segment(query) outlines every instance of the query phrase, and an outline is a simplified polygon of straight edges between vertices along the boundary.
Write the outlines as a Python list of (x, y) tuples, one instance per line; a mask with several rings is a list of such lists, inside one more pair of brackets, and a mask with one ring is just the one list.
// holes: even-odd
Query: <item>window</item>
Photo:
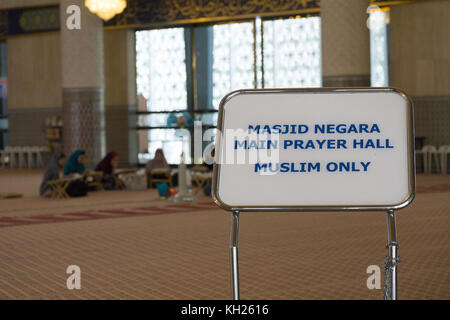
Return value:
[(218, 109), (221, 99), (229, 92), (237, 89), (250, 88), (254, 88), (254, 52), (253, 23), (238, 23), (218, 25), (213, 27), (213, 36), (214, 40), (213, 51), (213, 103), (214, 108)]
[(375, 87), (384, 86), (389, 86), (389, 37), (388, 39), (389, 12), (385, 9), (370, 12), (370, 49), (371, 71), (371, 86)]
[[(321, 87), (321, 54), (320, 17), (292, 17), (273, 19), (257, 18), (244, 21), (221, 24), (150, 30), (136, 32), (136, 49), (137, 87), (139, 99), (139, 123), (140, 149), (139, 156), (140, 162), (144, 163), (153, 157), (156, 149), (162, 148), (169, 163), (174, 164), (179, 163), (181, 152), (185, 152), (187, 163), (191, 161), (192, 148), (188, 133), (193, 133), (193, 120), (201, 120), (204, 131), (217, 126), (217, 112), (221, 99), (229, 92), (239, 89), (273, 87)], [(185, 129), (180, 128), (178, 120), (183, 116), (186, 121)]]
[[(214, 46), (213, 51), (213, 106), (217, 109), (223, 96), (231, 91), (238, 89), (267, 87), (272, 88), (311, 87), (320, 87), (322, 82), (321, 67), (321, 40), (320, 17), (301, 18), (267, 20), (257, 18), (254, 22), (217, 25), (213, 27)], [(264, 77), (264, 87), (262, 84)]]
[(141, 31), (136, 33), (137, 75), (137, 88), (138, 94), (142, 94), (147, 100), (147, 111), (169, 111), (175, 109), (182, 110), (187, 108), (186, 71), (184, 28), (172, 28), (159, 30)]
[(180, 160), (181, 152), (184, 151), (186, 156), (190, 158), (190, 142), (188, 138), (189, 137), (183, 130), (177, 129), (153, 129), (149, 130), (148, 141), (149, 148), (148, 152), (148, 156), (142, 155), (141, 157), (144, 163), (154, 157), (153, 156), (158, 148), (162, 148), (164, 152), (167, 161), (171, 164), (177, 164)]
[[(187, 85), (184, 28), (170, 28), (160, 30), (140, 31), (136, 32), (136, 52), (137, 92), (142, 101), (141, 111), (157, 112), (187, 109)], [(139, 116), (139, 126), (149, 128), (147, 134), (140, 135), (142, 139), (148, 139), (147, 149), (140, 150), (139, 157), (140, 162), (145, 162), (152, 158), (158, 148), (162, 148), (169, 163), (179, 163), (181, 152), (185, 151), (186, 159), (190, 160), (190, 148), (182, 130), (165, 128), (176, 126), (176, 118), (183, 114), (162, 113), (149, 116)]]
[(321, 65), (321, 40), (320, 17), (312, 17), (310, 18), (303, 18), (263, 21), (263, 45), (264, 87), (271, 88), (313, 87), (320, 87), (322, 82)]

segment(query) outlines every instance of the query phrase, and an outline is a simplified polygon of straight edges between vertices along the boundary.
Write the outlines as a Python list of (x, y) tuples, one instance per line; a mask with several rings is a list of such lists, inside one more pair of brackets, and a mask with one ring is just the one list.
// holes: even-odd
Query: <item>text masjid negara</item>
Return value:
[[(292, 150), (305, 151), (316, 150), (383, 149), (391, 149), (395, 148), (389, 138), (382, 139), (370, 137), (345, 139), (291, 139), (292, 135), (303, 135), (307, 134), (322, 135), (344, 135), (348, 134), (371, 135), (381, 134), (380, 126), (375, 123), (370, 124), (366, 123), (358, 124), (316, 124), (309, 126), (306, 124), (287, 124), (263, 125), (259, 124), (249, 125), (247, 132), (249, 136), (262, 135), (266, 136), (273, 135), (278, 135), (279, 139), (250, 139), (247, 137), (242, 139), (236, 138), (233, 141), (233, 150)], [(323, 171), (332, 172), (367, 172), (371, 164), (371, 161), (343, 161), (345, 162), (330, 161), (326, 163), (316, 162), (268, 162), (264, 163), (258, 162), (254, 164), (253, 169), (254, 173), (266, 173), (319, 172)], [(290, 137), (285, 139), (280, 139), (284, 137)]]

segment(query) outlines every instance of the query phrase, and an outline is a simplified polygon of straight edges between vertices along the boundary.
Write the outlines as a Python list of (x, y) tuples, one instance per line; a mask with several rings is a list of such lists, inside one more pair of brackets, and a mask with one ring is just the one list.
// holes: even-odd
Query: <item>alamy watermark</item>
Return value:
[(66, 9), (66, 14), (68, 15), (66, 19), (66, 26), (68, 30), (80, 30), (81, 28), (81, 10), (79, 6), (77, 5), (69, 5)]
[(366, 284), (368, 289), (370, 290), (377, 289), (381, 289), (381, 270), (379, 266), (375, 265), (371, 265), (367, 267), (366, 272), (366, 273), (371, 275), (367, 278)]
[(70, 290), (76, 289), (79, 290), (81, 289), (81, 270), (79, 266), (75, 265), (69, 265), (66, 270), (66, 273), (70, 275), (67, 279), (66, 284), (67, 288)]

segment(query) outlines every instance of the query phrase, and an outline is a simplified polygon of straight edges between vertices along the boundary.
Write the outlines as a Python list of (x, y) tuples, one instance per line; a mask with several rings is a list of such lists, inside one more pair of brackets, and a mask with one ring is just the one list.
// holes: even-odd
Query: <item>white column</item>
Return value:
[[(65, 152), (69, 154), (78, 148), (86, 151), (86, 164), (92, 168), (101, 158), (105, 152), (104, 111), (104, 73), (103, 50), (103, 21), (84, 7), (84, 0), (60, 0), (61, 33), (62, 94), (63, 98), (63, 143)], [(65, 22), (72, 13), (67, 14), (67, 8), (72, 5), (79, 6), (81, 17), (81, 28), (70, 30)]]
[(370, 86), (370, 37), (366, 22), (369, 16), (366, 11), (369, 5), (369, 0), (320, 0), (321, 14), (322, 44), (322, 60), (323, 86), (327, 87), (334, 86)]

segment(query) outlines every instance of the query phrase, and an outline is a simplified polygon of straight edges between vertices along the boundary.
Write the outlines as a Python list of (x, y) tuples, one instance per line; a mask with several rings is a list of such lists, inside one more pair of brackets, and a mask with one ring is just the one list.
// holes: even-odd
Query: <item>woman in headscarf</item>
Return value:
[[(153, 183), (151, 183), (152, 178), (167, 178), (167, 176), (170, 176), (171, 169), (169, 164), (168, 164), (163, 152), (164, 151), (160, 148), (155, 151), (155, 155), (153, 159), (148, 161), (146, 165), (146, 168), (148, 180), (148, 187), (152, 187)], [(152, 170), (156, 170), (154, 169), (163, 169), (167, 171), (167, 172), (163, 174), (159, 173), (155, 174), (152, 174)], [(172, 185), (176, 186), (178, 180), (177, 175), (175, 175), (171, 177), (172, 183)]]
[(95, 169), (95, 171), (99, 171), (103, 172), (102, 183), (104, 190), (113, 190), (119, 188), (120, 184), (116, 177), (115, 177), (114, 173), (118, 165), (118, 153), (113, 151), (107, 154), (98, 164)]
[(60, 171), (63, 167), (65, 162), (65, 155), (60, 152), (53, 154), (48, 163), (42, 182), (40, 186), (40, 196), (47, 197), (51, 195), (51, 190), (48, 184), (49, 181), (56, 180), (60, 178)]
[(76, 150), (70, 157), (66, 164), (65, 164), (63, 173), (65, 177), (74, 178), (76, 180), (71, 181), (69, 185), (66, 190), (70, 197), (81, 197), (87, 195), (88, 187), (83, 177), (79, 178), (77, 176), (84, 174), (86, 169), (84, 164), (85, 152), (84, 150)]
[(85, 151), (83, 150), (76, 150), (70, 157), (64, 167), (64, 176), (69, 176), (75, 174), (82, 174), (86, 171), (84, 164)]
[(148, 161), (146, 165), (146, 172), (150, 172), (154, 169), (165, 169), (170, 170), (170, 167), (165, 158), (163, 150), (160, 148), (156, 150), (155, 155), (153, 159)]

